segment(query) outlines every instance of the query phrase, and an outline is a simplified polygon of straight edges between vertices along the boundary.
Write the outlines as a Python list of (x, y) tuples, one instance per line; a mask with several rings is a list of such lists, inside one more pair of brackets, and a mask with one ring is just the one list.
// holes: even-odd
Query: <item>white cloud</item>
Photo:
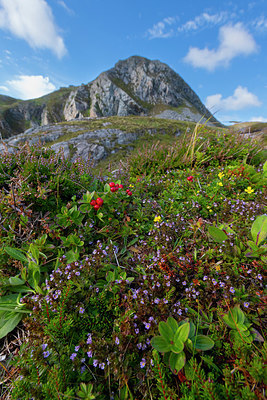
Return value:
[(227, 19), (227, 15), (229, 15), (225, 12), (220, 12), (222, 13), (215, 14), (203, 13), (192, 20), (188, 21), (184, 24), (179, 27), (178, 28), (178, 32), (185, 32), (193, 30), (197, 30), (199, 28), (204, 26), (205, 25), (215, 25), (223, 22)]
[(66, 3), (62, 0), (58, 0), (58, 4), (66, 10), (68, 14), (73, 15), (74, 13), (74, 11), (68, 7)]
[(231, 60), (236, 57), (242, 55), (248, 55), (257, 51), (257, 46), (255, 41), (251, 34), (245, 29), (241, 23), (236, 23), (234, 26), (228, 25), (221, 27), (219, 33), (219, 39), (220, 43), (217, 49), (207, 49), (209, 48), (200, 49), (196, 47), (190, 47), (189, 51), (184, 60), (195, 67), (200, 67), (212, 71), (219, 66), (228, 66)]
[(266, 18), (263, 16), (262, 16), (258, 18), (253, 22), (253, 24), (257, 30), (262, 31), (267, 29), (267, 18)]
[(0, 0), (0, 24), (0, 28), (10, 31), (14, 35), (26, 41), (31, 47), (35, 48), (50, 49), (60, 58), (66, 53), (66, 48), (62, 37), (58, 34), (51, 9), (45, 0)]
[(5, 83), (14, 90), (19, 98), (25, 100), (31, 99), (35, 98), (40, 97), (51, 92), (57, 88), (50, 81), (48, 77), (43, 77), (42, 75), (34, 76), (20, 75), (17, 79), (11, 80)]
[(259, 117), (252, 117), (249, 122), (267, 122), (267, 118), (266, 118), (262, 116), (257, 116)]
[(148, 29), (147, 33), (149, 37), (149, 39), (162, 38), (168, 38), (172, 36), (173, 36), (174, 32), (173, 29), (168, 29), (170, 25), (172, 25), (175, 23), (176, 19), (177, 18), (171, 17), (166, 17), (161, 21), (156, 24), (155, 23), (151, 29)]
[(256, 95), (248, 91), (247, 87), (238, 86), (235, 90), (232, 96), (227, 97), (223, 99), (221, 94), (215, 94), (207, 97), (205, 103), (206, 107), (210, 110), (214, 110), (215, 109), (219, 111), (223, 110), (240, 110), (247, 107), (256, 107), (261, 105), (261, 103)]
[(0, 90), (2, 90), (6, 92), (10, 91), (9, 90), (6, 86), (0, 86)]

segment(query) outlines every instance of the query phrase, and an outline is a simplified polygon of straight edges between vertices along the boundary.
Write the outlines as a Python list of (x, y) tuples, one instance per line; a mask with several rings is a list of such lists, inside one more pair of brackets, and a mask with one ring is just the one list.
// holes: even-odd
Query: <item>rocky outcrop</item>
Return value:
[[(202, 122), (209, 120), (209, 124), (220, 124), (206, 108), (192, 89), (181, 77), (167, 65), (157, 60), (150, 60), (136, 55), (125, 60), (120, 61), (111, 69), (102, 73), (93, 81), (87, 84), (76, 87), (63, 88), (42, 98), (25, 102), (21, 101), (15, 106), (11, 105), (5, 109), (4, 113), (0, 114), (1, 129), (3, 137), (7, 137), (13, 134), (17, 134), (28, 128), (37, 124), (44, 125), (86, 117), (99, 117), (137, 115), (155, 115), (159, 107), (164, 107), (164, 118), (169, 115), (182, 119), (186, 116), (186, 120), (197, 122), (202, 118)], [(166, 109), (172, 113), (165, 113)]]
[[(57, 152), (63, 150), (65, 157), (69, 158), (73, 161), (81, 158), (86, 161), (90, 159), (91, 160), (97, 162), (103, 159), (109, 155), (118, 151), (131, 143), (145, 132), (127, 132), (117, 129), (110, 129), (108, 128), (91, 131), (86, 129), (82, 129), (79, 125), (72, 125), (56, 124), (34, 129), (33, 127), (24, 133), (8, 139), (0, 143), (0, 153), (7, 150), (10, 152), (14, 152), (27, 142), (30, 145), (40, 144), (45, 145), (52, 142), (51, 148)], [(67, 128), (68, 139), (64, 140), (64, 135), (65, 137)], [(72, 133), (73, 137), (69, 138)]]

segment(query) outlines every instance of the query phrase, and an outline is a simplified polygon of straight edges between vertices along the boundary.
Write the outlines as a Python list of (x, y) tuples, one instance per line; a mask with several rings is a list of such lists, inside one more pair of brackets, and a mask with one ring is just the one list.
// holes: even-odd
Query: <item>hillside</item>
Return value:
[(162, 118), (182, 120), (197, 122), (201, 119), (209, 125), (222, 126), (204, 106), (197, 95), (183, 79), (167, 65), (157, 60), (149, 60), (142, 57), (134, 56), (124, 60), (120, 61), (111, 69), (102, 73), (94, 80), (85, 85), (74, 87), (62, 88), (50, 94), (37, 99), (25, 101), (15, 100), (10, 102), (2, 96), (0, 100), (0, 124), (2, 137), (6, 138), (23, 132), (29, 128), (51, 124), (86, 117), (102, 117), (135, 115), (140, 116), (158, 116)]
[[(7, 152), (0, 157), (0, 212), (1, 218), (0, 255), (0, 397), (4, 400), (56, 400), (61, 399), (130, 400), (172, 399), (191, 400), (264, 400), (266, 384), (265, 291), (264, 284), (267, 250), (266, 188), (267, 178), (266, 152), (261, 143), (251, 137), (198, 125), (193, 130), (176, 135), (179, 121), (155, 120), (151, 124), (159, 124), (158, 129), (165, 127), (165, 134), (159, 134), (157, 143), (144, 139), (143, 146), (137, 147), (123, 159), (115, 160), (111, 168), (102, 169), (85, 160), (70, 161), (48, 147), (21, 145), (14, 153)], [(128, 123), (132, 130), (150, 122), (150, 118), (127, 117), (112, 117), (109, 121), (122, 130), (122, 125)], [(101, 129), (103, 120), (94, 119), (94, 129)]]

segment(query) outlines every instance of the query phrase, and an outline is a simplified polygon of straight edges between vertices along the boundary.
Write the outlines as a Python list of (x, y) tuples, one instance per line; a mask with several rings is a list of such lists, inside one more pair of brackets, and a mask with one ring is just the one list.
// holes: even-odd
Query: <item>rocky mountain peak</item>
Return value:
[(202, 122), (209, 120), (208, 124), (220, 124), (206, 108), (196, 94), (180, 75), (171, 69), (168, 65), (156, 60), (151, 60), (138, 56), (133, 56), (123, 60), (118, 61), (114, 67), (102, 73), (93, 81), (87, 84), (76, 87), (63, 88), (42, 98), (27, 102), (19, 101), (8, 105), (6, 101), (3, 107), (0, 100), (0, 125), (3, 137), (9, 136), (20, 133), (31, 126), (43, 125), (80, 118), (136, 115), (158, 116), (162, 118), (178, 119), (198, 122), (202, 118)]

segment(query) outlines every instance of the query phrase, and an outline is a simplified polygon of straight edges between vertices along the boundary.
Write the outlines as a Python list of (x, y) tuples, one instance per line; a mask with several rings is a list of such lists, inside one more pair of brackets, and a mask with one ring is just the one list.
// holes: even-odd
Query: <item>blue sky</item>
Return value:
[(64, 86), (85, 84), (94, 79), (102, 72), (114, 66), (117, 61), (133, 55), (138, 55), (164, 62), (180, 74), (198, 95), (204, 104), (224, 123), (231, 121), (267, 121), (267, 8), (265, 0), (248, 1), (242, 0), (229, 1), (201, 0), (133, 0), (0, 0), (0, 93), (22, 99), (28, 99), (38, 97)]

